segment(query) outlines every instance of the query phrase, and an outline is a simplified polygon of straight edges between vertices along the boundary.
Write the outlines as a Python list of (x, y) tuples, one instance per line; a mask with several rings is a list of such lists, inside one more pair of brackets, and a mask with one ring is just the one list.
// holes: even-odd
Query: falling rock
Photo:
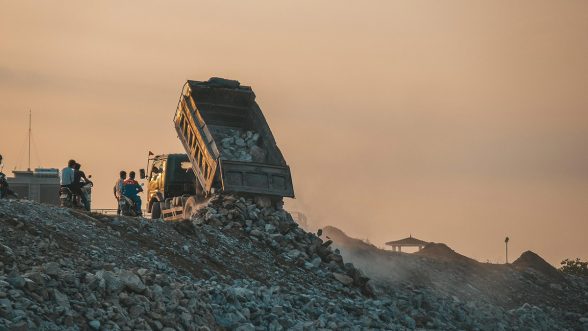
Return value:
[(328, 254), (328, 259), (337, 263), (343, 263), (343, 259), (341, 255), (337, 254), (330, 254), (329, 256)]

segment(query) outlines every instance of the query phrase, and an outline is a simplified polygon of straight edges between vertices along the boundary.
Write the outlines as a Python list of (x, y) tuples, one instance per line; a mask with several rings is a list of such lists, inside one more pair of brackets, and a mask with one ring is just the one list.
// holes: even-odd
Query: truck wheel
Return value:
[(151, 217), (153, 220), (161, 218), (161, 206), (159, 201), (154, 201), (152, 206)]
[(183, 218), (187, 220), (191, 219), (192, 215), (195, 213), (197, 209), (198, 203), (194, 196), (190, 196), (186, 201), (184, 205), (183, 214)]

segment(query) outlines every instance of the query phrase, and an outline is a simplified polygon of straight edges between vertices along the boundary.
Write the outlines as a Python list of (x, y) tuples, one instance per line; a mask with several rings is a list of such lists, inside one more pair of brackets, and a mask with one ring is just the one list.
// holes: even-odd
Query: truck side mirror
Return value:
[(140, 174), (140, 179), (145, 179), (146, 177), (145, 169), (141, 169), (139, 170)]

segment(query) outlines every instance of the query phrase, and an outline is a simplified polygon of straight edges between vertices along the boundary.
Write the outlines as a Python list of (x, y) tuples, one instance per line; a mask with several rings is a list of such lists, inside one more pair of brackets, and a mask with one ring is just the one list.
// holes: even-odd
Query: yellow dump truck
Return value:
[(219, 78), (212, 78), (207, 81), (188, 81), (184, 84), (173, 122), (179, 138), (187, 154), (176, 154), (158, 155), (148, 159), (151, 164), (148, 175), (142, 170), (142, 177), (148, 178), (147, 207), (153, 218), (164, 218), (164, 220), (178, 220), (190, 217), (197, 205), (213, 193), (220, 192), (227, 192), (266, 197), (274, 201), (281, 200), (282, 197), (294, 197), (291, 172), (255, 99), (255, 95), (251, 87), (241, 85), (238, 81)]

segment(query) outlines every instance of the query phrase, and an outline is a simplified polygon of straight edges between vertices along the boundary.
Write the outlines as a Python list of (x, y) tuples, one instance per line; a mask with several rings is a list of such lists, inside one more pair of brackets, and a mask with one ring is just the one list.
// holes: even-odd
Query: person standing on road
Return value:
[(120, 204), (120, 200), (122, 196), (123, 186), (123, 184), (125, 180), (127, 175), (126, 171), (122, 170), (121, 172), (120, 170), (120, 176), (118, 180), (116, 182), (113, 188), (114, 196), (117, 201), (117, 215), (121, 215)]

